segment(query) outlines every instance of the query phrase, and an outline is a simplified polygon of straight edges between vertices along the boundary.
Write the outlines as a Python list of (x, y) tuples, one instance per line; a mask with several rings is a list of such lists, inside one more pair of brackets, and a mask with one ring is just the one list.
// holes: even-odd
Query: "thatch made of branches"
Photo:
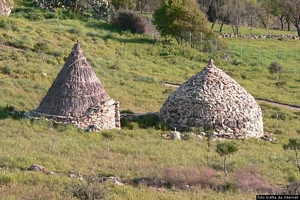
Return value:
[(35, 112), (46, 115), (67, 116), (78, 117), (83, 115), (89, 108), (101, 105), (110, 99), (103, 86), (101, 82), (98, 78), (93, 70), (87, 61), (80, 47), (80, 43), (78, 41), (74, 46), (62, 69), (55, 80)]

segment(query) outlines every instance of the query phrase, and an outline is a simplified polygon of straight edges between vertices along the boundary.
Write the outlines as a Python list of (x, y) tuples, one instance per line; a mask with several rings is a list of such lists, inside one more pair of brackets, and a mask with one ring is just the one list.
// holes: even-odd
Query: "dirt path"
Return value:
[[(275, 106), (281, 107), (292, 110), (296, 111), (300, 111), (300, 106), (295, 105), (291, 105), (278, 102), (275, 102), (268, 100), (257, 98), (256, 97), (256, 101), (259, 103), (265, 103)], [(164, 85), (170, 87), (175, 87), (177, 88), (181, 85), (177, 84), (169, 83), (165, 82)]]

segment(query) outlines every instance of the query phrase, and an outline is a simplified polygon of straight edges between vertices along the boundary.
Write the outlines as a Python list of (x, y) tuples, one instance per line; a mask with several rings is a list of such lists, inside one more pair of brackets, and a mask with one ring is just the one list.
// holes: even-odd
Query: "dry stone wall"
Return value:
[(212, 60), (210, 60), (208, 65), (200, 72), (192, 77), (171, 94), (164, 103), (160, 111), (160, 116), (163, 121), (180, 130), (187, 130), (193, 127), (205, 128), (214, 130), (215, 134), (221, 136), (226, 134), (233, 138), (259, 137), (263, 136), (263, 125), (261, 108), (256, 102), (253, 96), (251, 96), (248, 92), (229, 76), (221, 70), (214, 66)]

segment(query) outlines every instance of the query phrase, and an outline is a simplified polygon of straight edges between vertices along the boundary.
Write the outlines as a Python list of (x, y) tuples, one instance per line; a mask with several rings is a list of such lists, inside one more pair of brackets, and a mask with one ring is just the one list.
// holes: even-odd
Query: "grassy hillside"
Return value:
[[(298, 85), (300, 79), (297, 65), (298, 61), (299, 41), (286, 39), (282, 41), (271, 39), (262, 40), (240, 39), (225, 39), (230, 49), (227, 53), (232, 59), (228, 62), (221, 59), (222, 52), (209, 54), (188, 47), (161, 43), (146, 35), (134, 35), (126, 31), (121, 31), (104, 22), (90, 19), (83, 20), (61, 20), (59, 16), (55, 19), (28, 20), (20, 17), (20, 13), (13, 14), (11, 18), (0, 18), (0, 136), (0, 193), (2, 199), (72, 199), (76, 191), (88, 191), (95, 195), (100, 194), (109, 199), (255, 199), (255, 194), (264, 193), (271, 189), (276, 190), (300, 179), (293, 151), (284, 151), (282, 145), (287, 143), (289, 138), (300, 137), (299, 112), (291, 111), (262, 104), (265, 131), (273, 132), (272, 138), (277, 138), (274, 143), (261, 140), (234, 141), (239, 145), (239, 151), (228, 158), (229, 178), (225, 177), (222, 170), (223, 158), (216, 153), (216, 141), (211, 141), (209, 152), (205, 136), (200, 141), (190, 134), (187, 140), (175, 141), (163, 140), (161, 135), (170, 132), (152, 127), (131, 130), (127, 129), (107, 131), (100, 133), (86, 133), (71, 126), (57, 126), (53, 128), (51, 122), (44, 119), (36, 121), (7, 115), (12, 107), (20, 111), (31, 110), (37, 107), (61, 69), (76, 40), (80, 40), (84, 54), (100, 79), (110, 97), (119, 102), (121, 110), (130, 110), (137, 113), (159, 111), (162, 104), (175, 88), (165, 87), (164, 82), (180, 84), (203, 68), (210, 57), (214, 58), (216, 66), (226, 72), (256, 97), (292, 104), (300, 105)], [(80, 172), (87, 181), (88, 177), (117, 176), (127, 185), (119, 186), (109, 182), (104, 183), (92, 182), (87, 183), (68, 176), (68, 172)], [(276, 76), (269, 74), (268, 67), (272, 61), (277, 61), (285, 67), (284, 73), (280, 77), (280, 81), (285, 83), (282, 89), (276, 86)], [(29, 171), (28, 168), (34, 163), (42, 165), (56, 174), (52, 175)], [(155, 187), (159, 187), (159, 180), (167, 180), (170, 184), (165, 192), (156, 191)], [(141, 178), (153, 180), (151, 185), (135, 184)], [(241, 182), (251, 175), (252, 185), (241, 187)], [(193, 185), (192, 191), (178, 189), (185, 184)], [(254, 31), (246, 28), (241, 32), (250, 34)], [(264, 34), (266, 30), (254, 30), (258, 33)]]

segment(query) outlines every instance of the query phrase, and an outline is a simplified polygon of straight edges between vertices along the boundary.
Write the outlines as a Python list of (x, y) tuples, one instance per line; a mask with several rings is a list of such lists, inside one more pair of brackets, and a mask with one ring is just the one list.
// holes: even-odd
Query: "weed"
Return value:
[(93, 199), (106, 199), (108, 196), (108, 191), (101, 182), (102, 179), (98, 179), (100, 178), (97, 176), (89, 176), (86, 182), (82, 181), (78, 183), (74, 183), (67, 188), (73, 195), (73, 197), (75, 197), (79, 199), (88, 199), (86, 200)]
[(300, 195), (300, 181), (296, 181), (286, 187), (284, 194), (289, 195)]

